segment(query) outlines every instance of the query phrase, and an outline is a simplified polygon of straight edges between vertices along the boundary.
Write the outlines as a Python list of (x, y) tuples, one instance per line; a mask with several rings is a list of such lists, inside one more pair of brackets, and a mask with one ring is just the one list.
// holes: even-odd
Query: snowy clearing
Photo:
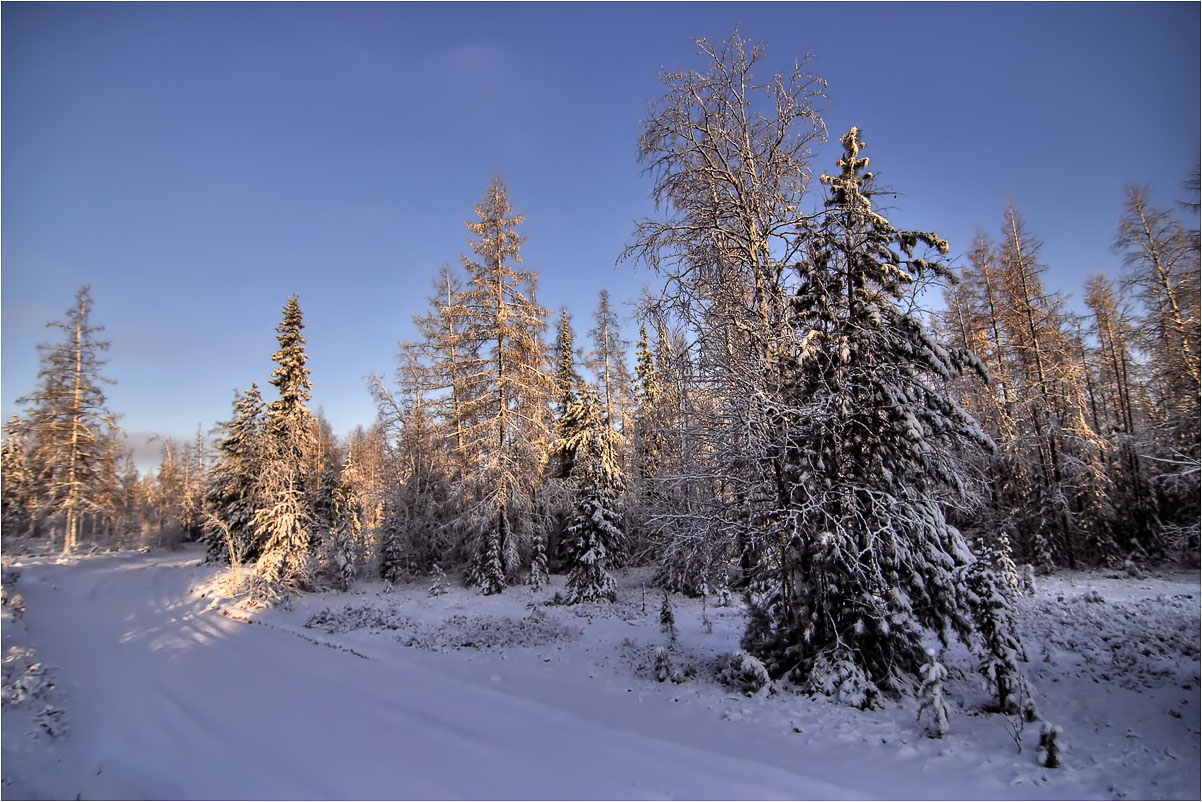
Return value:
[[(1020, 614), (1042, 715), (1064, 729), (1065, 767), (1045, 770), (1036, 763), (1037, 725), (1015, 732), (1011, 718), (980, 712), (989, 697), (963, 648), (946, 655), (952, 732), (942, 741), (922, 737), (911, 700), (866, 713), (787, 692), (746, 695), (720, 683), (717, 675), (743, 631), (742, 602), (722, 607), (673, 596), (678, 639), (672, 645), (658, 623), (662, 593), (641, 587), (645, 574), (620, 574), (618, 604), (548, 606), (563, 578), (537, 594), (522, 586), (488, 598), (453, 585), (451, 593), (431, 598), (425, 580), (387, 590), (379, 583), (362, 583), (348, 594), (314, 594), (295, 599), (291, 609), (248, 610), (220, 595), (219, 569), (200, 565), (198, 550), (169, 553), (100, 555), (68, 561), (24, 558), (4, 612), (3, 796), (15, 798), (999, 798), (1197, 799), (1199, 791), (1199, 587), (1197, 573), (1138, 579), (1092, 572), (1041, 578), (1036, 597), (1020, 600)], [(667, 647), (676, 681), (656, 682), (657, 650)], [(14, 616), (13, 594), (21, 594), (25, 614)]]

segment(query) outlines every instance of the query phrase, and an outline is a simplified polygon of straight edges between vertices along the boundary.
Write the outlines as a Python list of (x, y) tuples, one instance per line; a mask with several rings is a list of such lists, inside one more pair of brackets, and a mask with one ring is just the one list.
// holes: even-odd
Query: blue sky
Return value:
[(600, 288), (625, 301), (656, 279), (643, 267), (615, 263), (638, 217), (650, 211), (649, 182), (636, 163), (636, 141), (648, 103), (661, 95), (660, 69), (699, 64), (691, 37), (725, 38), (735, 29), (768, 45), (767, 68), (784, 69), (810, 49), (813, 69), (831, 83), (824, 112), (833, 140), (814, 167), (831, 171), (839, 137), (852, 123), (861, 127), (878, 176), (901, 193), (892, 217), (898, 224), (937, 229), (960, 254), (978, 228), (996, 233), (1008, 198), (1042, 239), (1050, 286), (1076, 294), (1088, 274), (1118, 270), (1111, 250), (1125, 181), (1151, 184), (1155, 203), (1173, 204), (1199, 156), (1199, 4), (1174, 4), (396, 4), (39, 4), (5, 3), (2, 8), (2, 237), (0, 241), (0, 399), (6, 419), (37, 380), (36, 344), (51, 337), (44, 322), (62, 317), (80, 283), (92, 284), (96, 321), (112, 342), (110, 405), (128, 431), (185, 437), (228, 416), (234, 389), (268, 381), (282, 303), (297, 291), (306, 317), (315, 400), (341, 435), (374, 417), (365, 374), (393, 372), (397, 341), (412, 337), (411, 314), (422, 311), (437, 267), (467, 251), (465, 221), (494, 173), (507, 179), (516, 211), (526, 215), (524, 265), (540, 273), (539, 300), (551, 309), (566, 303), (582, 340)]

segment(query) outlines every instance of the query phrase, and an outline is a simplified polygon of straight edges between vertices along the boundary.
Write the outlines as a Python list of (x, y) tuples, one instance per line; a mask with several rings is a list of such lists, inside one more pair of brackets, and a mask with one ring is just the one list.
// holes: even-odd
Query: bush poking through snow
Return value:
[(1041, 726), (1038, 756), (1040, 765), (1046, 768), (1060, 768), (1062, 761), (1062, 747), (1060, 743), (1061, 728), (1045, 721)]
[(10, 604), (14, 620), (22, 620), (26, 611), (25, 602), (21, 594), (15, 594), (11, 597)]
[(670, 680), (674, 683), (678, 684), (684, 682), (684, 675), (673, 663), (670, 651), (665, 647), (657, 647), (655, 655), (654, 674), (657, 681), (661, 683)]
[(52, 705), (47, 704), (33, 719), (51, 738), (59, 738), (67, 734), (66, 715), (65, 711)]
[(770, 677), (767, 669), (761, 661), (741, 649), (728, 657), (719, 674), (720, 681), (727, 686), (735, 688), (749, 696), (753, 696), (769, 685)]
[(12, 645), (8, 650), (2, 665), (2, 690), (0, 690), (0, 701), (4, 707), (19, 705), (29, 699), (41, 699), (47, 696), (54, 687), (53, 670), (33, 660), (35, 654), (33, 650)]
[(922, 668), (922, 683), (919, 695), (918, 721), (930, 738), (943, 738), (949, 730), (949, 712), (943, 696), (943, 683), (948, 676), (945, 667), (935, 659), (934, 653), (930, 653), (930, 662)]

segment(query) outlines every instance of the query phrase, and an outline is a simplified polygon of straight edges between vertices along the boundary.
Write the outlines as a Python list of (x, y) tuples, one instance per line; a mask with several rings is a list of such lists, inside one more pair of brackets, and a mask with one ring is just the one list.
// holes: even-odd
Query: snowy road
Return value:
[(106, 555), (70, 565), (26, 565), (19, 586), (29, 609), (21, 636), (47, 664), (58, 666), (70, 727), (68, 738), (34, 745), (5, 726), (5, 797), (106, 798), (844, 798), (864, 794), (748, 758), (745, 750), (698, 748), (697, 742), (721, 744), (724, 738), (682, 738), (688, 745), (609, 724), (484, 685), (448, 676), (398, 653), (369, 659), (314, 644), (287, 632), (230, 620), (215, 611), (190, 588), (208, 569), (196, 568), (196, 554)]

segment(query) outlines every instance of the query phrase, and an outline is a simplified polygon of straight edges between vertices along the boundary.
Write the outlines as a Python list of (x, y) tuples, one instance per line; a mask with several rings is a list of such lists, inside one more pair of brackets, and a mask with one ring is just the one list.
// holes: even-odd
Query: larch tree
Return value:
[(1169, 212), (1150, 206), (1146, 200), (1147, 190), (1128, 185), (1124, 209), (1113, 248), (1122, 256), (1125, 268), (1125, 282), (1142, 302), (1145, 312), (1142, 329), (1145, 333), (1145, 347), (1150, 356), (1158, 400), (1154, 411), (1163, 427), (1176, 441), (1171, 445), (1180, 453), (1197, 455), (1199, 436), (1198, 420), (1200, 376), (1199, 254), (1194, 240), (1184, 226)]
[(108, 436), (116, 429), (116, 416), (107, 409), (102, 385), (112, 382), (100, 374), (110, 344), (96, 337), (103, 328), (91, 325), (92, 300), (89, 287), (85, 285), (77, 292), (75, 304), (67, 311), (66, 320), (46, 324), (61, 331), (64, 339), (56, 345), (40, 345), (41, 361), (38, 388), (17, 402), (30, 405), (27, 416), (31, 445), (39, 469), (35, 480), (44, 490), (39, 496), (42, 513), (61, 516), (64, 526), (63, 554), (71, 553), (78, 545), (82, 525), (103, 514), (105, 477), (118, 469), (106, 444)]
[(1039, 262), (1040, 241), (1028, 231), (1016, 208), (1011, 203), (1004, 214), (999, 260), (1002, 301), (1001, 318), (1012, 365), (1015, 417), (1021, 420), (1019, 437), (1025, 449), (1031, 477), (1027, 502), (1030, 538), (1040, 544), (1034, 552), (1048, 549), (1056, 561), (1075, 568), (1080, 547), (1092, 554), (1111, 550), (1093, 524), (1097, 521), (1096, 497), (1089, 488), (1101, 480), (1104, 443), (1090, 425), (1085, 377), (1079, 357), (1080, 346), (1061, 298), (1045, 289), (1041, 277), (1046, 267)]
[(467, 432), (473, 422), (465, 409), (468, 371), (476, 367), (474, 343), (467, 339), (468, 311), (464, 303), (462, 280), (445, 262), (434, 281), (434, 293), (429, 299), (430, 312), (412, 317), (420, 338), (404, 347), (409, 353), (402, 356), (402, 383), (407, 394), (420, 393), (433, 419), (445, 422), (455, 469), (461, 471), (467, 466), (473, 464), (477, 455), (470, 450)]
[(1148, 204), (1147, 190), (1129, 185), (1114, 247), (1124, 260), (1124, 284), (1142, 305), (1138, 342), (1148, 357), (1147, 405), (1149, 438), (1143, 456), (1155, 473), (1153, 480), (1164, 524), (1160, 537), (1169, 549), (1196, 558), (1199, 540), (1199, 491), (1202, 433), (1199, 371), (1202, 316), (1200, 289), (1200, 256), (1197, 230), (1191, 231), (1171, 213)]
[(462, 260), (469, 280), (460, 300), (464, 309), (463, 337), (473, 358), (467, 361), (463, 403), (451, 427), (462, 430), (466, 452), (476, 455), (477, 464), (461, 480), (463, 529), (477, 539), (476, 559), (468, 578), (488, 594), (501, 592), (518, 566), (520, 544), (531, 539), (537, 492), (546, 452), (553, 385), (546, 369), (546, 348), (543, 341), (547, 312), (536, 302), (535, 291), (536, 273), (518, 269), (522, 236), (515, 230), (524, 217), (513, 213), (506, 184), (496, 177), (476, 208), (476, 218), (467, 222), (474, 257)]
[(976, 630), (966, 577), (975, 560), (959, 532), (945, 519), (945, 505), (963, 504), (967, 482), (961, 455), (966, 448), (990, 449), (993, 443), (950, 395), (949, 382), (966, 369), (981, 370), (979, 361), (966, 351), (941, 347), (918, 317), (902, 309), (907, 292), (924, 275), (951, 276), (941, 258), (949, 244), (931, 232), (898, 230), (874, 208), (875, 186), (858, 128), (844, 136), (838, 174), (821, 176), (829, 191), (824, 218), (808, 230), (806, 258), (798, 262), (799, 286), (789, 305), (794, 348), (782, 355), (780, 373), (788, 389), (773, 410), (773, 423), (784, 436), (780, 475), (785, 501), (773, 516), (779, 538), (775, 575), (766, 581), (744, 638), (744, 647), (763, 658), (770, 671), (857, 706), (870, 706), (881, 692), (902, 693), (913, 689), (928, 659), (923, 645), (927, 635), (954, 632), (970, 642)]

